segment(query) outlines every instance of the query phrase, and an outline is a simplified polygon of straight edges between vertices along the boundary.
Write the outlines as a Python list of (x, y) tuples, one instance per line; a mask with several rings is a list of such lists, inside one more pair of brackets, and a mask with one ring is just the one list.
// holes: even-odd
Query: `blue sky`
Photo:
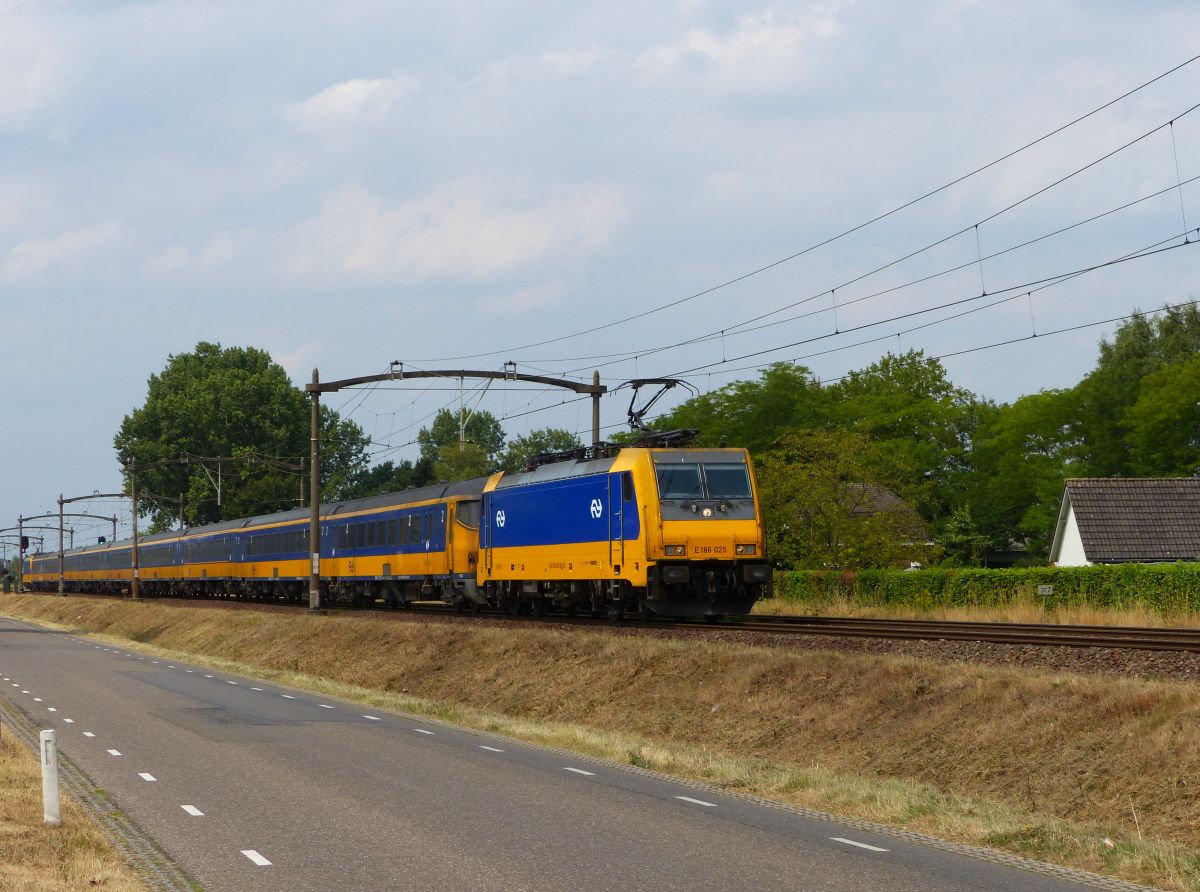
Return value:
[[(979, 228), (854, 285), (842, 284), (984, 218), (1200, 103), (1200, 61), (997, 167), (883, 222), (744, 281), (637, 321), (559, 343), (517, 349), (667, 304), (780, 259), (899, 205), (1047, 132), (1200, 52), (1200, 9), (1193, 3), (970, 2), (876, 3), (438, 3), (13, 2), (0, 0), (0, 294), (6, 343), (0, 367), (18, 423), (2, 441), (4, 516), (48, 511), (56, 497), (119, 487), (111, 441), (123, 415), (143, 402), (147, 377), (200, 340), (266, 348), (301, 383), (316, 365), (325, 379), (380, 372), (395, 358), (414, 368), (518, 366), (588, 376), (598, 364), (607, 384), (701, 367), (691, 380), (703, 390), (754, 374), (755, 363), (797, 358), (829, 380), (901, 346), (940, 354), (1187, 300), (1200, 290), (1200, 255), (1185, 248), (1105, 269), (962, 318), (911, 331), (949, 310), (895, 323), (882, 320), (979, 294), (979, 264), (884, 296), (873, 293), (979, 258), (1174, 185), (1200, 173), (1200, 111)], [(1110, 260), (1200, 226), (1200, 182), (982, 265), (988, 292)], [(1112, 325), (945, 359), (953, 381), (996, 401), (1077, 382)], [(419, 423), (455, 395), (421, 389), (333, 397), (378, 442), (379, 458), (409, 458)], [(586, 429), (587, 404), (560, 406), (563, 396), (494, 386), (479, 405), (508, 420), (510, 436), (546, 425)], [(738, 322), (804, 300), (765, 328), (741, 332)], [(627, 399), (605, 400), (603, 423), (620, 424)], [(734, 357), (816, 338), (820, 340), (738, 362)], [(648, 350), (727, 330), (683, 349)]]

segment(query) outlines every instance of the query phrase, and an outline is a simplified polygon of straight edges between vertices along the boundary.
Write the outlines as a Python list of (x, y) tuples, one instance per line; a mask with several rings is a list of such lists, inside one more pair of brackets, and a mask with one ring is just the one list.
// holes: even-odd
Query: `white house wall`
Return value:
[(1057, 566), (1090, 566), (1091, 562), (1087, 558), (1083, 545), (1074, 511), (1072, 506), (1068, 511), (1057, 562)]

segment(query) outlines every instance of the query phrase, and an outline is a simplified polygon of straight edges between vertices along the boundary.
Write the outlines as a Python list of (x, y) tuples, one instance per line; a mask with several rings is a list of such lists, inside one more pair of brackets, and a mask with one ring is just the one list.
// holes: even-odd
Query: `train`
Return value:
[[(322, 605), (406, 607), (417, 601), (441, 601), (460, 610), (495, 610), (513, 614), (580, 613), (617, 618), (624, 616), (718, 619), (748, 613), (759, 598), (770, 594), (773, 574), (767, 557), (757, 482), (746, 449), (625, 446), (584, 448), (528, 469), (319, 506), (319, 574)], [(144, 536), (138, 541), (139, 591), (147, 597), (218, 597), (299, 602), (307, 599), (313, 555), (309, 547), (310, 510), (299, 509)], [(62, 577), (69, 591), (123, 594), (133, 579), (131, 539), (69, 549), (62, 556)], [(55, 591), (60, 579), (58, 552), (23, 557), (24, 586), (37, 591)]]

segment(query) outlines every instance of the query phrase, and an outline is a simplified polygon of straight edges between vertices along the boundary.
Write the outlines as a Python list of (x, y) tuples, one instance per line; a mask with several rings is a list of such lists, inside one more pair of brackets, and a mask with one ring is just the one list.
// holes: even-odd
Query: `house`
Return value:
[(1049, 563), (1060, 566), (1083, 566), (1100, 563), (1148, 563), (1194, 561), (1200, 558), (1200, 478), (1096, 478), (1067, 480), (1049, 557)]

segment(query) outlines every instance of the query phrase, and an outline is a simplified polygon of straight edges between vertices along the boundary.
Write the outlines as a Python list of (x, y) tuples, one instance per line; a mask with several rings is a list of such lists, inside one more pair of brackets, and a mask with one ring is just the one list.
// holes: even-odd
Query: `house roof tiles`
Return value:
[(1200, 555), (1200, 478), (1101, 478), (1097, 479), (1071, 479), (1066, 482), (1066, 494), (1070, 501), (1088, 560), (1095, 563), (1197, 560)]

